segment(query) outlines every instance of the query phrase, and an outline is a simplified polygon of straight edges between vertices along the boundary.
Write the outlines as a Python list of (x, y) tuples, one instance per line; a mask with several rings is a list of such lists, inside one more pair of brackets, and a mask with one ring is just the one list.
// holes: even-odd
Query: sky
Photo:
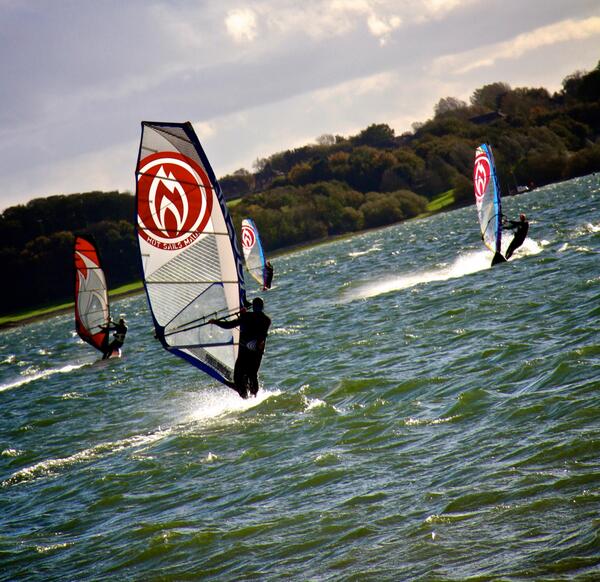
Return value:
[(0, 0), (0, 210), (38, 197), (96, 190), (135, 191), (134, 170), (138, 152), (141, 121), (192, 122), (218, 177), (242, 168), (251, 170), (256, 159), (314, 142), (321, 134), (354, 135), (372, 123), (387, 123), (399, 134), (432, 117), (434, 105), (448, 95), (467, 101), (475, 89), (498, 80), (514, 87), (543, 87), (556, 92), (567, 74), (594, 69), (600, 59), (600, 2), (596, 0)]

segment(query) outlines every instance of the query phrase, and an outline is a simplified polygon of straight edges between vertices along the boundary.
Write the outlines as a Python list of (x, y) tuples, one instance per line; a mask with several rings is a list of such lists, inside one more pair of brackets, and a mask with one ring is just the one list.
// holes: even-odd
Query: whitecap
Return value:
[(6, 384), (0, 385), (0, 392), (10, 390), (40, 379), (45, 378), (60, 373), (68, 373), (84, 366), (86, 364), (80, 364), (78, 365), (67, 365), (60, 368), (51, 369), (40, 372), (36, 372), (26, 371), (24, 377), (16, 381)]
[(56, 473), (60, 470), (78, 463), (85, 462), (120, 451), (124, 449), (143, 446), (151, 444), (163, 438), (171, 433), (173, 429), (164, 429), (159, 429), (152, 433), (141, 435), (137, 435), (116, 441), (103, 443), (76, 453), (67, 457), (45, 460), (19, 470), (14, 473), (7, 479), (0, 484), (3, 487), (11, 486), (16, 484), (33, 480), (39, 477), (52, 475)]

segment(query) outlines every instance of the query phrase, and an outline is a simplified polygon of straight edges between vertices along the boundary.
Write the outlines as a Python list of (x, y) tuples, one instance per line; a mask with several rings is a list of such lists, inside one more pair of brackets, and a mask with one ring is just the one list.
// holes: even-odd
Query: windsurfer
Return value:
[(237, 318), (228, 321), (212, 319), (207, 323), (216, 325), (224, 329), (240, 328), (239, 349), (234, 369), (234, 381), (226, 384), (236, 390), (242, 398), (248, 398), (249, 393), (254, 396), (258, 393), (258, 372), (264, 351), (271, 320), (264, 312), (264, 301), (260, 298), (255, 298), (252, 302), (252, 312), (242, 310)]
[(507, 260), (511, 257), (515, 250), (522, 245), (527, 235), (529, 227), (529, 223), (526, 218), (525, 214), (521, 213), (518, 221), (509, 220), (503, 221), (504, 228), (514, 230), (514, 235), (505, 255)]
[(271, 285), (274, 271), (271, 262), (267, 260), (265, 266), (265, 281), (263, 290), (271, 289)]
[(102, 330), (109, 332), (114, 329), (113, 339), (112, 342), (108, 343), (109, 334), (107, 333), (106, 339), (107, 345), (104, 351), (103, 359), (108, 359), (112, 353), (119, 350), (123, 346), (128, 329), (123, 315), (116, 324), (115, 324), (109, 316), (107, 324), (103, 326), (100, 326)]

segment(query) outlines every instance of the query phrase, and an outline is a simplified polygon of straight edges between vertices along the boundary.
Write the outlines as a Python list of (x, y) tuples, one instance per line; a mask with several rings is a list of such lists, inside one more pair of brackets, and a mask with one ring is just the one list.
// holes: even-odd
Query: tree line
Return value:
[[(537, 186), (600, 171), (600, 64), (591, 72), (576, 72), (563, 80), (562, 89), (552, 95), (544, 88), (511, 88), (507, 83), (491, 83), (475, 90), (467, 103), (451, 96), (440, 99), (430, 120), (413, 124), (411, 131), (398, 135), (386, 124), (372, 124), (354, 136), (322, 135), (313, 143), (256, 160), (252, 173), (243, 168), (219, 180), (227, 200), (242, 199), (229, 204), (236, 228), (245, 216), (254, 218), (267, 250), (395, 222), (420, 214), (430, 198), (452, 189), (457, 204), (469, 204), (473, 202), (472, 175), (474, 148), (483, 141), (493, 146), (501, 187), (506, 193), (520, 184)], [(139, 279), (141, 274), (134, 230), (134, 198), (130, 193), (92, 192), (37, 199), (5, 210), (0, 216), (0, 256), (5, 274), (3, 314), (72, 298), (73, 288), (72, 258), (74, 233), (91, 234), (97, 240), (110, 288)]]
[(552, 95), (544, 88), (513, 88), (502, 82), (488, 84), (474, 91), (468, 103), (453, 97), (442, 98), (435, 106), (433, 119), (413, 124), (413, 131), (397, 136), (387, 124), (373, 124), (354, 136), (323, 135), (313, 144), (274, 154), (267, 158), (256, 160), (253, 174), (243, 168), (221, 179), (220, 183), (228, 198), (242, 197), (279, 188), (304, 186), (324, 181), (338, 180), (361, 192), (390, 192), (407, 189), (428, 198), (454, 188), (458, 199), (470, 203), (472, 199), (472, 168), (474, 147), (485, 141), (493, 145), (501, 185), (506, 193), (518, 185), (542, 185), (587, 174), (600, 169), (600, 63), (591, 73), (577, 72), (565, 78), (560, 91)]
[(88, 234), (96, 240), (105, 271), (109, 289), (140, 279), (139, 255), (134, 230), (134, 197), (129, 193), (121, 193), (114, 191), (52, 196), (32, 200), (26, 204), (7, 208), (0, 217), (0, 262), (4, 274), (3, 297), (1, 313), (5, 314), (73, 299), (74, 285), (73, 251), (75, 234)]

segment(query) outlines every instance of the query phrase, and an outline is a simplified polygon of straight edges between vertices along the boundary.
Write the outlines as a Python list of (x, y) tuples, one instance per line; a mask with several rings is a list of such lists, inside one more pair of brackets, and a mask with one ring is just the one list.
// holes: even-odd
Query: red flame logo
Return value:
[(154, 246), (168, 250), (177, 250), (187, 246), (201, 235), (211, 216), (213, 199), (213, 187), (204, 169), (190, 158), (175, 152), (161, 152), (148, 156), (139, 162), (138, 173), (137, 195), (138, 203), (138, 231), (141, 237)]
[(251, 226), (247, 225), (243, 225), (242, 228), (241, 238), (243, 247), (246, 249), (250, 249), (254, 246), (256, 241), (255, 236), (254, 230)]
[(490, 178), (490, 164), (486, 154), (482, 152), (476, 156), (474, 170), (474, 175), (473, 179), (474, 183), (474, 189), (477, 202), (480, 202), (488, 186)]

